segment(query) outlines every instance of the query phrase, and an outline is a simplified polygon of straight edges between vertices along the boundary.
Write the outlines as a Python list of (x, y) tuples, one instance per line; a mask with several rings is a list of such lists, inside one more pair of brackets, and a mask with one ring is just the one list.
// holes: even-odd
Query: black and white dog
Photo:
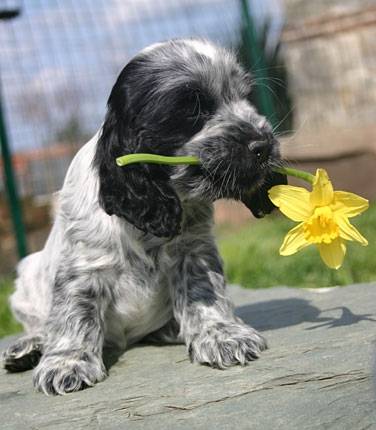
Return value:
[[(20, 371), (35, 367), (33, 379), (36, 388), (48, 394), (62, 394), (75, 391), (103, 380), (107, 376), (101, 353), (106, 345), (123, 350), (129, 345), (144, 339), (160, 342), (185, 343), (191, 360), (221, 368), (254, 360), (266, 346), (265, 338), (234, 315), (232, 305), (226, 297), (222, 265), (212, 233), (214, 199), (225, 198), (241, 199), (257, 217), (269, 213), (273, 207), (266, 195), (269, 186), (286, 181), (283, 176), (272, 173), (272, 167), (280, 162), (278, 145), (267, 122), (247, 100), (252, 82), (231, 53), (203, 40), (173, 40), (146, 48), (130, 61), (122, 71), (112, 90), (104, 123), (98, 133), (78, 152), (69, 169), (61, 192), (55, 222), (44, 249), (27, 257), (20, 263), (15, 294), (10, 298), (14, 313), (24, 326), (27, 333), (4, 353), (4, 367), (10, 371)], [(115, 158), (124, 154), (139, 152), (166, 155), (197, 155), (201, 161), (201, 166), (136, 165), (117, 168)]]

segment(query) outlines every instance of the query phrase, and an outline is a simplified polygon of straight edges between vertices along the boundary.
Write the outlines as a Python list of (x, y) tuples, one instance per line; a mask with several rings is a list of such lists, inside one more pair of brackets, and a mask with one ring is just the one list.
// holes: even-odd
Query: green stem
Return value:
[(315, 177), (315, 176), (307, 172), (291, 168), (285, 167), (281, 167), (277, 168), (274, 168), (273, 171), (279, 173), (289, 176), (292, 176), (301, 179), (310, 183), (313, 184)]
[[(116, 162), (118, 166), (122, 167), (128, 165), (136, 163), (146, 163), (170, 165), (199, 165), (200, 161), (198, 157), (194, 156), (163, 156), (154, 154), (142, 153), (136, 153), (123, 156), (116, 158)], [(287, 167), (280, 167), (273, 169), (275, 172), (283, 174), (288, 176), (292, 176), (306, 181), (312, 184), (315, 178), (315, 176), (307, 172)]]
[(192, 156), (164, 156), (152, 154), (142, 153), (136, 153), (123, 156), (116, 158), (116, 164), (121, 167), (131, 164), (138, 163), (150, 163), (154, 164), (177, 165), (183, 164), (190, 165), (199, 165), (200, 161), (198, 157)]

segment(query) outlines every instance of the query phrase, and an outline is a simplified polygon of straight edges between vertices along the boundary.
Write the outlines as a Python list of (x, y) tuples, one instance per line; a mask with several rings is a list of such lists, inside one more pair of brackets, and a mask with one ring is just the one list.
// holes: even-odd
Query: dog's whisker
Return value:
[(273, 132), (275, 135), (275, 131), (278, 130), (279, 127), (293, 111), (295, 108), (295, 106), (294, 106), (289, 109), (289, 110), (283, 117), (273, 128)]

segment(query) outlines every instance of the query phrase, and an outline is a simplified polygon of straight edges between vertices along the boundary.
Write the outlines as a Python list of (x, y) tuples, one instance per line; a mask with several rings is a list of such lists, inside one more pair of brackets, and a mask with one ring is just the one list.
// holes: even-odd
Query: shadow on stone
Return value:
[(138, 342), (130, 345), (124, 350), (119, 349), (116, 347), (106, 346), (103, 350), (103, 362), (107, 371), (119, 361), (120, 357), (124, 354), (126, 354), (131, 350), (139, 348), (158, 347), (162, 348), (166, 346), (171, 346), (171, 344), (163, 343), (150, 342), (146, 340), (142, 340)]
[[(355, 324), (364, 320), (376, 322), (376, 319), (371, 318), (371, 314), (362, 314), (356, 315), (347, 307), (339, 307), (323, 310), (311, 304), (308, 300), (297, 298), (274, 300), (241, 306), (236, 309), (236, 314), (248, 324), (261, 331), (278, 329), (295, 325), (305, 322), (310, 322), (317, 325), (306, 328), (306, 330), (312, 330), (321, 327), (326, 327), (331, 328)], [(339, 318), (330, 316), (325, 316), (325, 312), (333, 311), (342, 309), (342, 314)]]
[(105, 367), (107, 371), (109, 371), (111, 367), (115, 365), (118, 361), (121, 356), (125, 353), (125, 350), (121, 350), (117, 348), (113, 348), (108, 346), (109, 347), (104, 347), (103, 352), (103, 362)]
[(306, 328), (306, 330), (311, 330), (323, 327), (334, 328), (334, 327), (345, 326), (355, 324), (361, 321), (369, 321), (376, 322), (376, 319), (371, 318), (372, 314), (358, 314), (360, 315), (354, 314), (348, 307), (342, 306), (344, 307), (338, 307), (325, 310), (321, 311), (324, 312), (336, 310), (342, 310), (342, 315), (338, 318), (333, 318), (323, 323), (310, 327)]

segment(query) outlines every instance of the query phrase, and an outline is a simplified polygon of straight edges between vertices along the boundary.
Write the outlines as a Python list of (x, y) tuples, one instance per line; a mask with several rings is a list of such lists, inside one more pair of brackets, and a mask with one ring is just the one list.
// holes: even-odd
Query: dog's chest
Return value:
[(172, 316), (172, 311), (168, 286), (169, 282), (169, 276), (170, 258), (162, 245), (148, 250), (140, 248), (126, 251), (124, 262), (124, 269), (121, 274), (114, 290), (114, 301), (107, 319), (107, 327), (111, 337), (116, 337), (117, 343), (132, 343), (138, 341), (147, 334), (163, 326)]

